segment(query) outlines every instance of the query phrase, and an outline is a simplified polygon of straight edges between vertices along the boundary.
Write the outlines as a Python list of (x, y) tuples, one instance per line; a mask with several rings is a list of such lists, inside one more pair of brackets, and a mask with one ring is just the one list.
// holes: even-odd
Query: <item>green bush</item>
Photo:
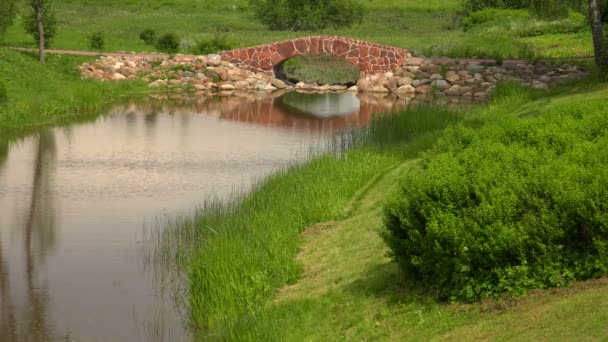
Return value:
[(104, 48), (105, 42), (104, 36), (102, 32), (94, 32), (89, 38), (89, 45), (92, 50), (101, 50)]
[(404, 179), (399, 192), (385, 207), (385, 229), (382, 234), (390, 248), (392, 257), (400, 264), (407, 278), (438, 295), (442, 299), (478, 300), (501, 293), (522, 294), (526, 289), (562, 286), (573, 280), (581, 280), (608, 274), (608, 168), (608, 118), (605, 114), (606, 99), (596, 99), (591, 101), (563, 104), (546, 113), (535, 113), (527, 118), (507, 118), (478, 130), (461, 126), (450, 129), (429, 154), (425, 155), (421, 164)]
[(492, 8), (486, 8), (478, 11), (472, 12), (462, 20), (466, 31), (467, 30), (484, 23), (496, 21), (500, 19), (512, 19), (516, 18), (523, 19), (528, 19), (530, 16), (527, 10), (507, 10)]
[(354, 0), (311, 0), (307, 1), (295, 0), (250, 0), (250, 4), (253, 9), (258, 20), (259, 20), (270, 29), (277, 30), (317, 30), (329, 27), (334, 28), (350, 27), (354, 23), (362, 20), (364, 12), (363, 6)]
[(6, 88), (3, 82), (1, 80), (0, 82), (0, 106), (4, 105), (8, 100), (8, 93)]
[(159, 51), (170, 54), (179, 52), (180, 38), (176, 34), (172, 33), (167, 33), (158, 38), (156, 42), (155, 46)]
[(146, 29), (140, 33), (139, 38), (147, 45), (154, 45), (156, 41), (156, 34), (155, 30), (150, 29)]
[(212, 38), (199, 41), (194, 47), (193, 52), (200, 55), (212, 54), (227, 50), (233, 49), (236, 45), (234, 42), (230, 41), (227, 35), (217, 33)]
[[(45, 2), (46, 4), (42, 11), (42, 15), (44, 28), (45, 48), (49, 48), (52, 44), (53, 39), (56, 36), (58, 23), (56, 17), (55, 12), (52, 8), (49, 2)], [(30, 34), (34, 39), (36, 43), (39, 41), (39, 33), (36, 19), (36, 15), (33, 9), (30, 9), (26, 16), (24, 16), (23, 21), (23, 25), (26, 32)]]
[(5, 33), (7, 28), (11, 25), (15, 17), (17, 8), (15, 0), (3, 0), (0, 4), (0, 37)]

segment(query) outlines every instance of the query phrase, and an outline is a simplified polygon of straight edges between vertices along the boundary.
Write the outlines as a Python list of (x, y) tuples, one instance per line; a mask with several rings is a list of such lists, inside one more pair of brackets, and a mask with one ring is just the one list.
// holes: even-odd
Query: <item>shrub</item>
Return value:
[(173, 33), (167, 33), (158, 38), (156, 42), (155, 46), (159, 51), (170, 54), (179, 52), (180, 41), (180, 37)]
[(199, 41), (194, 48), (194, 53), (200, 55), (217, 53), (218, 52), (232, 49), (236, 44), (229, 40), (228, 36), (224, 34), (216, 33), (212, 38)]
[[(57, 32), (57, 21), (56, 16), (54, 11), (48, 2), (43, 8), (42, 13), (44, 28), (45, 48), (49, 48), (52, 44), (52, 42)], [(23, 22), (24, 28), (26, 32), (32, 35), (36, 43), (39, 41), (39, 33), (36, 18), (36, 14), (32, 8), (25, 17), (24, 15)]]
[(357, 21), (361, 21), (364, 13), (364, 9), (362, 5), (353, 0), (311, 0), (307, 1), (295, 0), (251, 0), (250, 3), (254, 11), (256, 18), (269, 28), (276, 30), (317, 30), (329, 27), (335, 28), (348, 27)]
[(89, 45), (92, 50), (102, 50), (104, 47), (105, 43), (104, 36), (102, 32), (94, 32), (89, 38)]
[(155, 30), (151, 29), (146, 29), (140, 33), (139, 38), (147, 45), (154, 45), (156, 41), (156, 34)]
[(3, 0), (0, 4), (0, 37), (5, 33), (7, 28), (11, 25), (14, 19), (16, 12), (17, 8), (15, 0)]
[(390, 248), (392, 257), (400, 264), (407, 278), (428, 289), (435, 291), (441, 299), (477, 300), (501, 293), (522, 294), (526, 289), (562, 286), (573, 280), (581, 280), (608, 274), (608, 170), (604, 167), (608, 161), (608, 119), (605, 115), (605, 99), (591, 101), (565, 104), (535, 118), (506, 118), (477, 131), (462, 126), (450, 129), (421, 163), (403, 182), (398, 193), (385, 208), (385, 229), (382, 234)]
[(0, 106), (4, 105), (8, 100), (8, 93), (6, 88), (3, 82), (1, 80), (0, 82)]
[(505, 19), (507, 18), (512, 19), (516, 18), (523, 19), (528, 19), (530, 16), (527, 10), (504, 10), (492, 8), (486, 8), (481, 10), (473, 12), (463, 19), (463, 23), (466, 31), (467, 30), (484, 23), (496, 21), (500, 19)]

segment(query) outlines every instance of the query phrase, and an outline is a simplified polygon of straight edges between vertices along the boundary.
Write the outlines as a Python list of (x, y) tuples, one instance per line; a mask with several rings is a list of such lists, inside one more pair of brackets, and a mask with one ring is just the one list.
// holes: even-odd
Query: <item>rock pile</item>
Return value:
[(391, 72), (362, 76), (355, 86), (306, 84), (302, 83), (291, 85), (262, 73), (256, 73), (238, 68), (233, 64), (222, 60), (219, 55), (196, 56), (177, 55), (173, 58), (132, 56), (114, 57), (103, 57), (92, 63), (84, 63), (80, 67), (83, 77), (106, 81), (117, 81), (141, 79), (151, 88), (167, 88), (179, 91), (186, 89), (209, 92), (236, 91), (272, 92), (281, 89), (308, 92), (346, 91), (380, 93), (391, 93), (407, 96), (445, 95), (455, 97), (468, 97), (478, 99), (485, 99), (500, 80), (512, 80), (535, 89), (547, 89), (551, 86), (561, 82), (583, 78), (588, 74), (578, 66), (560, 65), (540, 62), (532, 64), (522, 60), (506, 61), (500, 64), (492, 60), (473, 60), (408, 58), (404, 64)]
[(561, 82), (583, 78), (587, 75), (585, 71), (579, 67), (566, 65), (555, 65), (541, 62), (534, 64), (530, 64), (524, 61), (508, 61), (498, 66), (496, 61), (484, 60), (485, 61), (472, 60), (461, 62), (456, 59), (433, 59), (409, 58), (404, 65), (389, 73), (372, 75), (359, 80), (357, 84), (357, 91), (385, 92), (428, 95), (432, 93), (453, 96), (484, 98), (490, 94), (499, 80), (511, 80), (536, 89), (547, 89), (551, 86)]

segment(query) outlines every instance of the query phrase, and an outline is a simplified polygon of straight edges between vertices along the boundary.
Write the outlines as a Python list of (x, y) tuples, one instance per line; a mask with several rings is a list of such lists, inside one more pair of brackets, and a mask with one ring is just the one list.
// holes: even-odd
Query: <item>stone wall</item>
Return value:
[(300, 55), (333, 55), (343, 58), (353, 65), (357, 65), (364, 74), (371, 74), (379, 72), (387, 72), (393, 70), (404, 63), (412, 54), (408, 51), (400, 48), (392, 47), (354, 39), (332, 36), (313, 36), (283, 41), (235, 50), (224, 52), (221, 56), (222, 60), (232, 63), (244, 69), (269, 75), (274, 75), (274, 68), (287, 59)]
[(221, 59), (220, 55), (196, 56), (188, 56), (178, 55), (174, 58), (156, 59), (139, 56), (103, 57), (92, 63), (85, 63), (79, 67), (83, 77), (106, 81), (143, 80), (152, 88), (167, 88), (176, 91), (192, 90), (213, 93), (225, 91), (273, 92), (279, 89), (314, 92), (334, 92), (343, 91), (381, 93), (391, 93), (411, 97), (426, 97), (430, 95), (445, 95), (453, 97), (473, 99), (483, 101), (492, 91), (499, 80), (511, 80), (536, 89), (547, 89), (551, 86), (563, 82), (583, 78), (588, 74), (581, 67), (543, 62), (529, 63), (524, 60), (509, 60), (499, 64), (493, 60), (428, 59), (408, 57), (398, 64), (390, 63), (391, 70), (372, 73), (363, 73), (356, 86), (349, 88), (343, 85), (326, 85), (300, 83), (291, 85), (264, 73), (244, 69), (233, 63)]

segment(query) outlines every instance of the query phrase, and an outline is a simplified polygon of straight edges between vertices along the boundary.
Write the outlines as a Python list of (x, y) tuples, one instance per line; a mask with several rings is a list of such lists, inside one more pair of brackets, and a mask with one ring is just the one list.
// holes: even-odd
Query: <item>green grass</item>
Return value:
[[(477, 127), (506, 115), (528, 117), (539, 110), (552, 108), (566, 102), (602, 99), (608, 88), (589, 79), (579, 83), (560, 87), (550, 92), (533, 92), (511, 84), (500, 86), (490, 105), (467, 110), (467, 116), (438, 108), (421, 107), (399, 114), (380, 118), (367, 130), (345, 135), (335, 141), (335, 154), (314, 158), (310, 163), (281, 172), (267, 179), (251, 193), (227, 204), (209, 204), (188, 225), (192, 230), (188, 236), (193, 253), (181, 257), (189, 275), (189, 302), (192, 323), (201, 339), (252, 340), (313, 340), (352, 339), (415, 340), (446, 337), (474, 325), (481, 335), (489, 328), (500, 339), (520, 317), (516, 310), (533, 310), (540, 304), (533, 299), (504, 312), (512, 317), (496, 325), (496, 312), (482, 313), (485, 304), (465, 308), (438, 303), (434, 296), (406, 287), (401, 271), (386, 256), (387, 248), (377, 233), (381, 225), (381, 208), (384, 201), (413, 164), (418, 153), (429, 148), (446, 126), (462, 120), (471, 127)], [(603, 309), (581, 311), (578, 305), (561, 304), (549, 297), (545, 306), (548, 311), (564, 310), (598, 320), (597, 328), (606, 322), (606, 316), (597, 314)], [(597, 300), (598, 294), (582, 291), (564, 299), (567, 304)], [(529, 324), (541, 333), (544, 329), (539, 320)], [(590, 328), (590, 333), (598, 333), (598, 329)]]
[(335, 56), (314, 55), (316, 56), (297, 56), (288, 60), (283, 63), (283, 71), (288, 79), (295, 81), (301, 81), (306, 83), (329, 84), (355, 84), (359, 78), (360, 71), (357, 66), (352, 65), (342, 58)]
[[(364, 20), (350, 28), (300, 32), (286, 31), (271, 31), (256, 21), (245, 0), (215, 1), (156, 0), (152, 1), (116, 1), (67, 0), (55, 3), (61, 25), (54, 44), (56, 48), (85, 50), (89, 48), (88, 36), (95, 32), (101, 32), (105, 35), (105, 51), (150, 51), (155, 49), (139, 41), (139, 34), (146, 28), (154, 29), (159, 35), (168, 32), (175, 32), (183, 39), (182, 52), (190, 52), (198, 41), (211, 38), (219, 32), (226, 34), (230, 41), (236, 42), (237, 48), (290, 38), (320, 34), (333, 34), (378, 42), (432, 54), (462, 57), (481, 56), (520, 57), (523, 44), (531, 44), (539, 49), (542, 57), (545, 50), (548, 57), (587, 57), (588, 53), (578, 54), (590, 47), (591, 37), (588, 29), (581, 31), (575, 44), (567, 41), (571, 34), (550, 34), (543, 41), (523, 39), (510, 30), (498, 33), (482, 32), (463, 32), (461, 23), (462, 17), (461, 0), (406, 1), (388, 0), (378, 1), (360, 0), (368, 10)], [(34, 47), (34, 43), (21, 26), (19, 19), (8, 31), (4, 45)], [(546, 50), (546, 46), (555, 45), (571, 45), (565, 48)]]
[(1, 135), (14, 134), (42, 126), (68, 122), (76, 118), (96, 115), (106, 106), (123, 94), (138, 91), (145, 89), (144, 85), (139, 83), (124, 83), (120, 84), (81, 79), (78, 65), (91, 59), (84, 57), (49, 55), (47, 64), (40, 64), (34, 55), (21, 53), (4, 48), (0, 48), (0, 80), (6, 85), (8, 92), (8, 102), (0, 108), (0, 131)]
[(481, 340), (569, 340), (578, 339), (591, 340), (602, 339), (608, 332), (608, 281), (603, 280), (577, 284), (572, 288), (530, 293), (529, 297), (512, 300), (490, 301), (474, 305), (454, 305), (437, 303), (433, 297), (407, 288), (400, 270), (386, 255), (387, 247), (376, 232), (382, 223), (382, 207), (387, 194), (394, 190), (400, 178), (405, 175), (416, 160), (402, 163), (374, 181), (354, 205), (356, 209), (352, 217), (338, 222), (329, 222), (311, 227), (304, 235), (304, 244), (297, 258), (304, 266), (303, 278), (296, 283), (282, 288), (264, 312), (257, 317), (244, 319), (223, 333), (222, 339), (233, 340), (294, 341), (351, 340), (417, 341), (426, 340), (474, 341)]

